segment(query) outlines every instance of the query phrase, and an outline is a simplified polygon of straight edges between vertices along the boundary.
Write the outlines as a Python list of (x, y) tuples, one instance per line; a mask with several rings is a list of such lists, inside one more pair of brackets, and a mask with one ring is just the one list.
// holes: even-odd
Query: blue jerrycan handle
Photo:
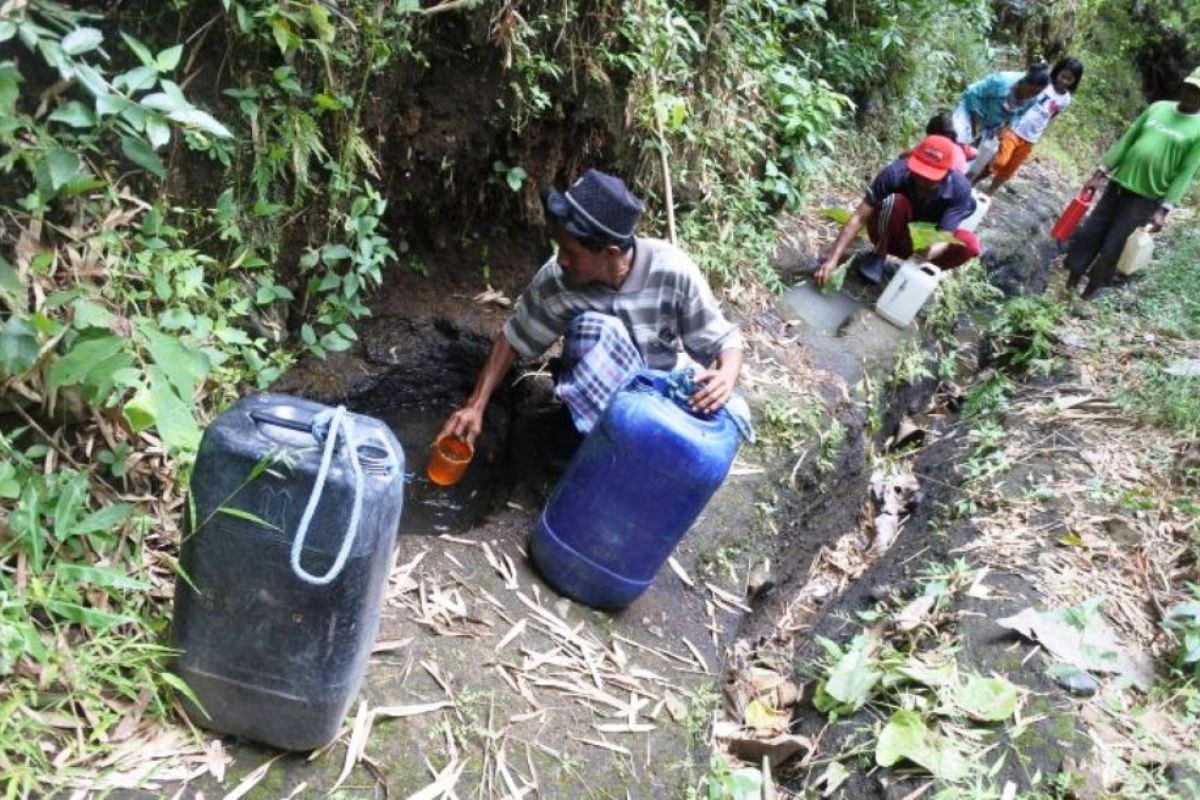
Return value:
[(689, 406), (690, 397), (699, 386), (694, 380), (694, 371), (691, 366), (669, 372), (647, 369), (639, 370), (626, 382), (625, 389), (636, 392), (655, 393), (673, 402), (676, 407), (695, 418), (702, 420), (711, 420), (724, 411), (724, 408), (709, 414), (699, 412)]

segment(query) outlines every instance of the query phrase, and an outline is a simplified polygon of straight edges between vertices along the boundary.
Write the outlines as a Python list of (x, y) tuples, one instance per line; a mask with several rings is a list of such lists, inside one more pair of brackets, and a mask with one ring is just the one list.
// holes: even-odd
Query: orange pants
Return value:
[(990, 174), (998, 181), (1005, 182), (1010, 179), (1029, 156), (1033, 148), (1033, 143), (1025, 140), (1006, 128), (1001, 132), (999, 142), (999, 149), (990, 166)]

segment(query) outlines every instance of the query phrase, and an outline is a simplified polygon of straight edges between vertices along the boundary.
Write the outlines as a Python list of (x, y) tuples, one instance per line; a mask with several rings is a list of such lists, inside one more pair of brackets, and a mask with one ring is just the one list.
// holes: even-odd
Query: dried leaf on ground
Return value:
[(1039, 612), (1032, 608), (1027, 608), (1016, 615), (997, 620), (997, 624), (1012, 630), (1042, 645), (1058, 660), (1066, 662), (1084, 670), (1125, 675), (1144, 691), (1148, 691), (1154, 683), (1155, 672), (1152, 660), (1144, 653), (1131, 651), (1124, 647), (1114, 632), (1098, 614), (1090, 615), (1084, 628), (1080, 628), (1066, 621), (1061, 611)]

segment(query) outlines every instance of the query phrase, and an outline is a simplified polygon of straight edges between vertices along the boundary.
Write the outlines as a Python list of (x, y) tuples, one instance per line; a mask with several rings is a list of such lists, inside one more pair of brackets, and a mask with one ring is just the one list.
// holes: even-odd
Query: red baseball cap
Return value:
[(911, 173), (935, 182), (942, 180), (954, 165), (954, 150), (958, 149), (958, 145), (945, 136), (931, 135), (923, 139), (910, 153), (906, 163)]

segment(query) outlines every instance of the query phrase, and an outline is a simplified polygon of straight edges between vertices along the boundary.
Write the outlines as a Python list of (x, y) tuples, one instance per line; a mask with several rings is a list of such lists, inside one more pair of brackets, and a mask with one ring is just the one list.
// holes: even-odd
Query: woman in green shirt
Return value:
[(1185, 79), (1178, 101), (1160, 101), (1150, 105), (1110, 149), (1088, 183), (1088, 188), (1097, 189), (1107, 177), (1109, 184), (1099, 202), (1070, 242), (1064, 265), (1068, 271), (1067, 288), (1072, 291), (1086, 274), (1089, 279), (1083, 295), (1085, 299), (1111, 284), (1119, 257), (1128, 236), (1136, 229), (1148, 224), (1152, 232), (1160, 229), (1169, 210), (1182, 200), (1200, 166), (1200, 67)]

